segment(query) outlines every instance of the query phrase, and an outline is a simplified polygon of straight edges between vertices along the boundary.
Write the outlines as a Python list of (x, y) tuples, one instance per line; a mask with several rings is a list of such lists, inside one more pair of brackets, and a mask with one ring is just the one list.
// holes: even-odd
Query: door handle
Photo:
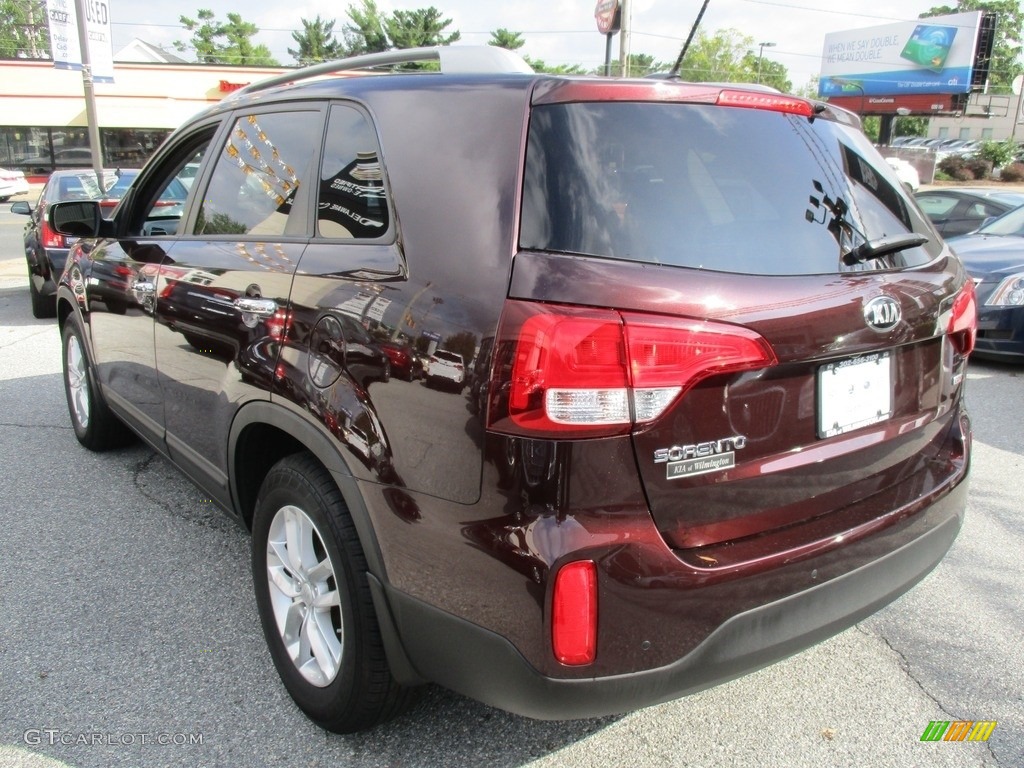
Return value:
[(279, 307), (274, 299), (239, 297), (233, 301), (234, 307), (243, 313), (254, 315), (258, 317), (265, 318), (273, 316)]

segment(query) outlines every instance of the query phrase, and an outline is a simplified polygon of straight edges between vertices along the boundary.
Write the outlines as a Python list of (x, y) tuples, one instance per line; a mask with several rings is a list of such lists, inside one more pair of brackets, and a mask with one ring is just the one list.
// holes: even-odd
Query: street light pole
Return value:
[(773, 47), (777, 44), (774, 42), (759, 42), (759, 51), (757, 71), (757, 83), (760, 84), (761, 82), (762, 62), (763, 58), (763, 52), (766, 47)]

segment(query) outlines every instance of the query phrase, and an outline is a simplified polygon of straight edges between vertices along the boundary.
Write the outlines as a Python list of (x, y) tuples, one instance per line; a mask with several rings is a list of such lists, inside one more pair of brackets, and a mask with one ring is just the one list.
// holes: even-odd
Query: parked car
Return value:
[(976, 230), (989, 220), (1001, 215), (1024, 203), (1024, 193), (1001, 187), (944, 187), (915, 193), (915, 200), (943, 236), (949, 238)]
[(1024, 204), (994, 220), (972, 233), (950, 239), (949, 243), (961, 259), (976, 284), (979, 314), (977, 343), (974, 353), (977, 357), (1024, 363)]
[(885, 157), (886, 162), (892, 167), (901, 183), (911, 192), (917, 191), (920, 185), (920, 178), (917, 169), (909, 162), (897, 157)]
[[(975, 286), (863, 133), (857, 116), (823, 102), (727, 85), (540, 75), (502, 48), (449, 47), (372, 55), (286, 73), (237, 91), (181, 127), (158, 150), (109, 221), (97, 202), (55, 205), (48, 217), (62, 233), (89, 237), (75, 245), (57, 295), (66, 391), (74, 434), (90, 450), (120, 444), (128, 427), (161, 452), (251, 533), (256, 601), (271, 657), (289, 694), (313, 721), (336, 732), (367, 728), (404, 710), (427, 680), (513, 712), (548, 719), (600, 716), (670, 700), (773, 662), (853, 625), (923, 579), (952, 545), (964, 516), (971, 438), (962, 393), (975, 332)], [(478, 407), (436, 389), (373, 381), (344, 329), (354, 324), (418, 334), (414, 344), (480, 349)], [(200, 165), (179, 218), (165, 227), (156, 203), (189, 162)], [(334, 71), (439, 56), (440, 72), (325, 78)], [(458, 354), (441, 349), (430, 360), (428, 376), (461, 385)], [(110, 310), (102, 283), (126, 270), (125, 311)], [(185, 326), (224, 342), (208, 349), (183, 337)], [(198, 277), (203, 304), (173, 280), (190, 273)]]
[(407, 344), (390, 341), (380, 341), (377, 346), (386, 354), (390, 361), (391, 373), (396, 376), (407, 381), (411, 381), (422, 373), (415, 351)]
[(13, 196), (29, 193), (29, 186), (23, 172), (19, 170), (9, 170), (0, 168), (0, 202), (7, 202)]
[(461, 355), (447, 350), (438, 349), (429, 356), (426, 369), (426, 382), (430, 386), (450, 388), (460, 392), (463, 387), (466, 376), (465, 365)]
[[(109, 218), (117, 205), (124, 196), (139, 173), (138, 169), (121, 169), (116, 171), (117, 179), (106, 191), (99, 202), (105, 218)], [(188, 194), (188, 188), (181, 180), (176, 178), (168, 187), (157, 201), (156, 206), (164, 209), (164, 215), (180, 217), (181, 211)]]
[[(48, 205), (56, 202), (99, 198), (102, 191), (92, 170), (79, 169), (55, 171), (51, 174), (43, 188), (34, 207), (29, 201), (18, 201), (11, 205), (11, 212), (28, 216), (29, 220), (24, 229), (24, 245), (29, 277), (29, 288), (33, 316), (37, 318), (54, 317), (55, 307), (56, 282), (64, 268), (70, 244), (74, 242), (74, 238), (57, 233), (47, 220)], [(113, 171), (104, 171), (104, 183), (113, 183), (115, 177)]]

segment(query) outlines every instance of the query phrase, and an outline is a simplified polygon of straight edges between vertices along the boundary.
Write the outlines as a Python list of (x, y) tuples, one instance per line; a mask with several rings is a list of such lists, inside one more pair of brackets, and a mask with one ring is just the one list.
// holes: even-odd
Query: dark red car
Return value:
[[(310, 68), (238, 91), (176, 131), (140, 174), (109, 222), (94, 201), (51, 208), (52, 227), (92, 238), (73, 249), (57, 295), (70, 417), (80, 443), (97, 450), (123, 440), (125, 425), (158, 449), (251, 532), (256, 598), (270, 652), (289, 694), (314, 721), (334, 731), (365, 729), (403, 710), (423, 682), (435, 682), (504, 709), (544, 719), (597, 716), (665, 701), (754, 670), (828, 637), (889, 603), (930, 571), (954, 542), (964, 514), (972, 438), (962, 395), (976, 317), (973, 283), (849, 114), (825, 103), (733, 86), (536, 75), (505, 50), (441, 48), (441, 72), (306, 79), (313, 75), (429, 54), (402, 51)], [(373, 374), (371, 349), (345, 336), (346, 322), (377, 338), (409, 337), (419, 347), (462, 360), (472, 382), (458, 394)], [(162, 194), (187, 167), (199, 170), (176, 222), (157, 207)], [(102, 283), (116, 273), (131, 275), (112, 310)]]
[(415, 351), (409, 345), (391, 341), (380, 341), (377, 346), (387, 355), (390, 362), (392, 374), (407, 381), (411, 381), (422, 373)]

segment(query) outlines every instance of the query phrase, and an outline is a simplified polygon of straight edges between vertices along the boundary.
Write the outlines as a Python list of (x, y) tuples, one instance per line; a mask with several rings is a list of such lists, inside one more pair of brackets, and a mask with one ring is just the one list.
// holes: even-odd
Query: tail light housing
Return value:
[(44, 248), (65, 248), (67, 245), (65, 237), (52, 229), (44, 215), (40, 222), (40, 240)]
[(592, 560), (571, 562), (561, 567), (555, 576), (551, 607), (552, 649), (557, 661), (567, 665), (582, 665), (592, 663), (596, 657), (598, 608), (597, 599), (597, 580), (596, 565)]
[(977, 333), (977, 324), (978, 320), (976, 292), (973, 281), (968, 278), (954, 300), (947, 330), (955, 349), (962, 355), (968, 355), (974, 350)]
[(492, 371), (488, 426), (495, 431), (536, 438), (602, 437), (626, 434), (657, 419), (688, 389), (707, 376), (766, 367), (777, 362), (773, 351), (761, 335), (742, 327), (696, 319), (508, 300), (502, 316)]

